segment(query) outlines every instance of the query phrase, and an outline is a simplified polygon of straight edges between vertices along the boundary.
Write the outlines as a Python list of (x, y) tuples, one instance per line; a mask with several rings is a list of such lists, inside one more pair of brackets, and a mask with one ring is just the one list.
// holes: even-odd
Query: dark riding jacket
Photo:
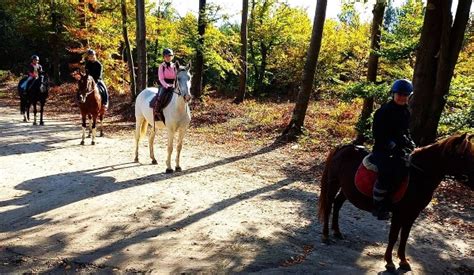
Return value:
[(373, 129), (374, 144), (373, 149), (374, 154), (378, 154), (402, 156), (414, 149), (414, 145), (409, 130), (410, 112), (407, 105), (398, 105), (393, 100), (381, 106), (374, 114)]
[(98, 61), (93, 61), (95, 62), (89, 61), (87, 61), (85, 65), (85, 67), (87, 74), (91, 75), (96, 83), (98, 83), (102, 78), (102, 66), (100, 62)]

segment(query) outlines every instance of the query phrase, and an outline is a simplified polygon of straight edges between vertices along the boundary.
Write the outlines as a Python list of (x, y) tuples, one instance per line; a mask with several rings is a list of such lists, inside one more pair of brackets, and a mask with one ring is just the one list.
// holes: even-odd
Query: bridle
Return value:
[[(173, 92), (174, 93), (178, 95), (178, 96), (182, 96), (185, 97), (185, 96), (182, 91), (181, 87), (178, 80), (178, 76), (179, 72), (185, 71), (187, 70), (179, 69), (178, 69), (176, 73), (176, 78), (174, 84), (175, 89), (172, 90)], [(185, 101), (187, 102), (186, 99)]]
[[(91, 76), (88, 76), (87, 79), (86, 91), (87, 91), (84, 96), (84, 98), (86, 98), (91, 94), (95, 92), (94, 88), (91, 84), (92, 88), (93, 89), (89, 89), (89, 77)], [(95, 85), (97, 85), (96, 83)]]

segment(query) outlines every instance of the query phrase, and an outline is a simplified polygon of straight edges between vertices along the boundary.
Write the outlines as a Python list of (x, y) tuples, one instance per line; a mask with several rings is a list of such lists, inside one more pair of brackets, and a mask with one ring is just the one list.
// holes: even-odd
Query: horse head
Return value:
[(469, 134), (465, 133), (465, 134), (453, 136), (439, 142), (442, 147), (442, 155), (445, 160), (447, 174), (455, 177), (460, 180), (473, 190), (474, 190), (474, 146), (473, 142), (474, 134)]
[(191, 68), (191, 64), (190, 62), (185, 66), (181, 66), (178, 61), (177, 63), (176, 61), (177, 73), (177, 83), (176, 88), (178, 92), (179, 95), (183, 96), (188, 103), (192, 98), (192, 96), (190, 90), (191, 84), (191, 80), (192, 76), (190, 72)]
[(76, 72), (72, 75), (78, 82), (78, 91), (81, 103), (85, 103), (86, 101), (87, 96), (95, 91), (95, 83), (92, 77), (89, 75), (82, 72)]

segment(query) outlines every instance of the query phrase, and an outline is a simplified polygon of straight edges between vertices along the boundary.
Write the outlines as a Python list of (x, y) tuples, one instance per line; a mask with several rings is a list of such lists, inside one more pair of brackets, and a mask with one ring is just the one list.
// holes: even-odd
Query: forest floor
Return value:
[[(369, 214), (346, 203), (341, 212), (341, 228), (346, 238), (327, 245), (321, 243), (321, 226), (316, 217), (319, 190), (319, 182), (326, 155), (332, 146), (348, 139), (350, 124), (357, 112), (348, 104), (346, 109), (333, 113), (331, 103), (318, 102), (318, 110), (312, 104), (309, 111), (309, 131), (298, 143), (273, 143), (287, 120), (292, 104), (251, 101), (240, 107), (231, 104), (229, 99), (209, 98), (207, 102), (193, 105), (193, 122), (185, 139), (181, 160), (182, 172), (165, 175), (165, 136), (162, 131), (157, 136), (155, 149), (158, 165), (150, 165), (146, 138), (140, 145), (140, 163), (134, 163), (133, 110), (126, 95), (112, 98), (110, 115), (105, 121), (105, 137), (97, 138), (97, 145), (91, 146), (89, 138), (84, 146), (79, 145), (81, 132), (78, 112), (72, 89), (53, 90), (46, 108), (44, 127), (22, 122), (18, 109), (14, 83), (3, 83), (0, 89), (0, 273), (44, 272), (48, 273), (83, 272), (217, 273), (252, 272), (272, 274), (286, 273), (347, 274), (375, 274), (384, 271), (383, 255), (388, 237), (389, 223), (378, 221)], [(407, 254), (410, 258), (414, 274), (474, 274), (473, 195), (458, 183), (446, 181), (440, 186), (432, 202), (415, 223), (408, 242)], [(331, 121), (335, 116), (341, 120)], [(262, 113), (251, 113), (257, 109)]]

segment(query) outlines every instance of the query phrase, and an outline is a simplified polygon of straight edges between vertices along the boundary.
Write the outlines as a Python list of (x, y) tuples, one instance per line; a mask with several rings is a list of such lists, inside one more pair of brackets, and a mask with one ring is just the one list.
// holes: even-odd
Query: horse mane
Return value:
[(474, 134), (463, 133), (465, 134), (459, 134), (447, 137), (441, 139), (436, 142), (429, 145), (417, 148), (414, 150), (413, 154), (417, 154), (424, 151), (428, 150), (437, 149), (441, 150), (441, 154), (444, 155), (454, 152), (461, 154), (466, 152), (466, 150), (473, 150), (473, 144), (471, 140), (474, 138)]

